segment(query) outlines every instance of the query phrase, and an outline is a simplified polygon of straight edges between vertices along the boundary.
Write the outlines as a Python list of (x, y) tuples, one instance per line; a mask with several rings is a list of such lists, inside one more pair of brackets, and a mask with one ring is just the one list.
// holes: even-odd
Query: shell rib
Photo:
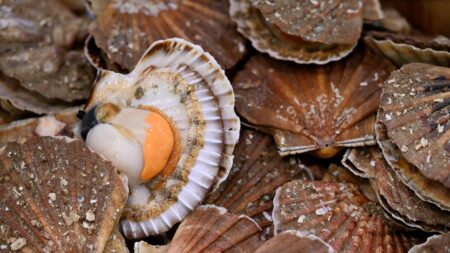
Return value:
[(296, 253), (300, 252), (305, 253), (333, 253), (335, 252), (333, 248), (322, 240), (316, 236), (311, 234), (305, 235), (300, 232), (293, 230), (287, 230), (270, 239), (255, 251), (255, 253)]
[(237, 25), (238, 31), (250, 40), (255, 48), (261, 52), (267, 53), (276, 59), (293, 61), (297, 63), (306, 63), (323, 64), (343, 58), (353, 50), (361, 33), (363, 21), (362, 14), (362, 1), (357, 0), (335, 1), (325, 1), (319, 2), (288, 0), (271, 2), (251, 0), (230, 0), (230, 15)]
[[(150, 106), (164, 112), (174, 123), (180, 132), (183, 153), (175, 170), (162, 190), (151, 190), (153, 198), (143, 205), (128, 205), (124, 213), (125, 218), (121, 223), (122, 229), (126, 237), (133, 238), (140, 238), (153, 234), (158, 234), (166, 231), (176, 223), (180, 221), (201, 202), (210, 187), (215, 183), (216, 186), (226, 178), (232, 165), (234, 147), (239, 137), (240, 122), (234, 111), (234, 96), (232, 88), (224, 73), (212, 56), (205, 52), (202, 48), (181, 39), (171, 39), (156, 42), (148, 49), (133, 71), (126, 76), (109, 71), (103, 71), (100, 75), (86, 108), (88, 109), (99, 103), (113, 103), (122, 107), (129, 107)], [(163, 99), (167, 93), (175, 94), (169, 99)], [(149, 182), (145, 187), (150, 187), (153, 182)]]
[(312, 179), (312, 173), (298, 159), (292, 158), (284, 158), (280, 157), (270, 136), (253, 130), (244, 130), (241, 134), (240, 142), (236, 145), (234, 162), (229, 177), (218, 189), (207, 196), (205, 203), (212, 204), (226, 208), (232, 213), (246, 215), (254, 219), (263, 228), (272, 225), (270, 214), (271, 214), (273, 205), (272, 200), (277, 188), (287, 182), (294, 179), (301, 179), (305, 180)]
[(393, 69), (392, 65), (368, 51), (360, 49), (342, 62), (332, 64), (325, 66), (303, 66), (285, 62), (281, 62), (262, 55), (254, 56), (245, 66), (244, 70), (238, 73), (233, 83), (236, 94), (236, 106), (238, 113), (252, 124), (262, 128), (273, 135), (281, 155), (295, 154), (318, 150), (324, 150), (342, 147), (370, 145), (375, 144), (375, 134), (374, 130), (375, 116), (381, 91), (380, 85)]
[(374, 203), (369, 201), (358, 191), (356, 186), (344, 183), (313, 181), (307, 182), (291, 181), (278, 189), (274, 201), (273, 219), (276, 233), (288, 230), (296, 230), (305, 234), (314, 234), (329, 244), (338, 252), (391, 252), (390, 250), (397, 252), (405, 252), (415, 244), (415, 238), (410, 235), (395, 231), (383, 218), (378, 206)]
[(119, 219), (128, 195), (128, 189), (122, 178), (112, 166), (98, 155), (87, 149), (82, 142), (66, 138), (41, 137), (31, 139), (23, 144), (9, 143), (0, 155), (0, 189), (3, 195), (0, 199), (0, 243), (2, 250), (6, 247), (13, 251), (20, 249), (24, 252), (103, 252), (108, 239)]
[[(156, 0), (150, 1), (128, 0), (113, 0), (106, 3), (102, 8), (92, 8), (97, 17), (92, 33), (96, 43), (107, 55), (111, 61), (115, 62), (125, 69), (132, 70), (146, 49), (155, 41), (175, 37), (181, 38), (199, 45), (212, 54), (224, 69), (230, 69), (243, 57), (246, 52), (245, 40), (236, 30), (234, 25), (227, 12), (229, 4), (227, 0)], [(93, 0), (94, 7), (97, 2), (102, 2), (102, 0)]]

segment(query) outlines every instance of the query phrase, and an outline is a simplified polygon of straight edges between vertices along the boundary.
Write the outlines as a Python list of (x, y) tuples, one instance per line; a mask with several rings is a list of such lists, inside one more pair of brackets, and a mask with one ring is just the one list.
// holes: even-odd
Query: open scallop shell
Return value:
[(79, 119), (76, 116), (80, 108), (74, 107), (58, 113), (36, 118), (32, 118), (15, 121), (5, 125), (0, 126), (0, 149), (9, 142), (17, 142), (22, 143), (34, 136), (53, 136), (62, 135), (70, 137), (73, 137), (73, 130), (76, 123)]
[(307, 182), (291, 181), (278, 189), (274, 201), (274, 208), (273, 217), (276, 233), (288, 230), (297, 230), (305, 234), (310, 233), (314, 234), (329, 244), (338, 252), (392, 252), (405, 252), (415, 244), (415, 238), (403, 233), (395, 231), (383, 218), (380, 208), (375, 203), (367, 201), (354, 184), (314, 181)]
[[(239, 32), (249, 39), (257, 50), (264, 52), (277, 59), (293, 61), (299, 63), (308, 63), (323, 64), (341, 59), (350, 53), (356, 45), (362, 29), (363, 19), (362, 2), (357, 0), (344, 1), (339, 4), (334, 1), (275, 1), (275, 3), (268, 1), (242, 0), (230, 0), (230, 13), (233, 19), (237, 24)], [(310, 20), (303, 17), (311, 17)]]
[[(179, 131), (183, 152), (175, 170), (169, 178), (165, 187), (160, 190), (153, 189), (150, 199), (140, 204), (128, 205), (124, 212), (125, 219), (121, 223), (122, 229), (126, 237), (137, 238), (164, 232), (181, 220), (200, 203), (213, 183), (217, 185), (227, 177), (232, 164), (234, 147), (238, 140), (240, 127), (240, 122), (234, 111), (234, 97), (232, 88), (224, 73), (214, 59), (200, 47), (180, 39), (170, 39), (156, 42), (148, 49), (133, 71), (126, 75), (105, 71), (101, 72), (86, 107), (87, 110), (99, 103), (113, 103), (121, 107), (130, 107), (149, 106), (160, 110), (170, 118)], [(142, 188), (149, 187), (158, 180), (153, 180)]]
[(365, 171), (366, 175), (375, 185), (378, 201), (387, 213), (394, 219), (408, 226), (431, 232), (445, 232), (450, 226), (450, 212), (442, 210), (433, 204), (421, 200), (414, 192), (404, 185), (387, 163), (382, 154), (381, 150), (377, 147), (372, 147), (369, 152), (365, 152), (361, 149), (353, 149), (348, 157), (353, 166), (358, 168), (358, 171)]
[(25, 144), (9, 143), (0, 155), (0, 186), (2, 194), (0, 201), (0, 246), (2, 250), (6, 247), (13, 251), (20, 250), (24, 252), (102, 252), (110, 235), (119, 219), (128, 194), (128, 189), (122, 178), (112, 166), (98, 155), (89, 150), (82, 142), (70, 139), (47, 137), (29, 139)]
[(423, 37), (408, 35), (393, 34), (387, 33), (373, 32), (364, 38), (364, 42), (378, 53), (388, 58), (398, 66), (401, 66), (405, 64), (418, 62), (446, 66), (450, 66), (450, 42), (448, 38), (445, 38), (445, 43), (439, 43), (439, 39), (428, 37)]
[(322, 240), (316, 236), (311, 234), (305, 235), (300, 232), (293, 230), (288, 230), (281, 233), (267, 241), (260, 247), (254, 253), (296, 253), (300, 252), (305, 253), (333, 253), (335, 252), (333, 248)]
[(87, 34), (89, 20), (76, 17), (66, 6), (55, 0), (34, 1), (30, 0), (7, 0), (2, 2), (0, 14), (5, 23), (7, 28), (0, 31), (0, 71), (10, 77), (17, 79), (25, 89), (39, 93), (43, 97), (49, 99), (58, 99), (69, 102), (87, 98), (90, 90), (90, 86), (95, 76), (94, 70), (85, 59), (82, 50), (75, 49), (75, 44), (82, 41)]
[(449, 245), (450, 239), (450, 232), (447, 232), (447, 233), (439, 235), (434, 235), (429, 237), (426, 242), (422, 243), (423, 244), (416, 245), (410, 249), (409, 253), (438, 253), (447, 252), (449, 251), (450, 243)]
[(388, 62), (366, 50), (361, 49), (345, 60), (325, 66), (304, 66), (275, 60), (263, 55), (254, 56), (245, 66), (244, 70), (238, 73), (233, 83), (236, 94), (236, 106), (238, 113), (252, 124), (263, 128), (274, 136), (281, 155), (295, 154), (318, 150), (319, 155), (326, 156), (333, 156), (340, 147), (371, 145), (375, 144), (374, 122), (382, 83), (393, 68)]
[(262, 228), (272, 226), (271, 215), (273, 205), (272, 200), (277, 188), (285, 183), (294, 179), (301, 179), (305, 180), (312, 179), (311, 173), (306, 166), (301, 163), (298, 159), (292, 158), (281, 158), (278, 153), (271, 137), (265, 134), (250, 130), (245, 130), (241, 135), (240, 142), (236, 145), (234, 162), (228, 178), (218, 189), (207, 196), (205, 203), (212, 204), (226, 208), (231, 213), (246, 215), (254, 219)]
[[(150, 44), (158, 40), (178, 37), (198, 44), (213, 55), (224, 69), (230, 69), (243, 57), (246, 51), (246, 47), (244, 39), (237, 31), (227, 12), (228, 8), (228, 0), (175, 0), (165, 1), (161, 0), (151, 1), (144, 1), (112, 0), (102, 7), (92, 9), (95, 11), (99, 11), (92, 33), (97, 44), (108, 56), (111, 60), (127, 70), (132, 70), (144, 52)], [(98, 1), (93, 0), (93, 4)]]

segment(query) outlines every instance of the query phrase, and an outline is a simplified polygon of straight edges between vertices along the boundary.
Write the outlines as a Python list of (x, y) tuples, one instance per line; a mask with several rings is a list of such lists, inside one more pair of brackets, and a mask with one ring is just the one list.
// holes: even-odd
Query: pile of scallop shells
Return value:
[(0, 0), (0, 252), (134, 252), (138, 253), (193, 252), (378, 252), (450, 252), (450, 38), (450, 2), (356, 0)]

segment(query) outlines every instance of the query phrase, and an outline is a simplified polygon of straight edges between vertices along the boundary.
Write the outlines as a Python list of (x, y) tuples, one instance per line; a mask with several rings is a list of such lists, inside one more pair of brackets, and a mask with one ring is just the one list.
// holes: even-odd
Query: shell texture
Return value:
[(299, 63), (308, 63), (323, 64), (341, 59), (350, 53), (356, 45), (362, 29), (363, 19), (362, 1), (357, 0), (335, 1), (301, 1), (289, 0), (273, 2), (252, 0), (230, 0), (230, 15), (237, 24), (239, 32), (249, 39), (257, 50), (264, 52), (277, 59), (293, 61)]
[(439, 208), (435, 205), (421, 199), (398, 178), (395, 173), (386, 162), (381, 151), (378, 147), (372, 147), (369, 151), (361, 149), (354, 149), (350, 151), (349, 160), (353, 165), (352, 167), (356, 167), (365, 172), (365, 176), (371, 180), (375, 185), (377, 193), (378, 201), (387, 213), (394, 219), (408, 226), (430, 232), (443, 232), (447, 230), (450, 225), (450, 213)]
[[(155, 108), (167, 115), (174, 123), (180, 133), (181, 143), (183, 151), (176, 168), (160, 191), (152, 189), (152, 193), (147, 202), (135, 205), (127, 205), (124, 214), (125, 218), (121, 223), (122, 229), (126, 237), (137, 238), (164, 232), (182, 219), (201, 202), (209, 188), (214, 184), (219, 185), (227, 176), (232, 164), (234, 147), (239, 137), (240, 122), (234, 111), (234, 99), (232, 87), (215, 60), (200, 47), (180, 39), (171, 39), (155, 42), (146, 52), (134, 70), (127, 75), (106, 71), (101, 72), (90, 99), (86, 106), (86, 110), (100, 103), (113, 103), (121, 107), (133, 107), (138, 108), (144, 106)], [(158, 177), (142, 187), (149, 189), (159, 181)]]
[(17, 79), (25, 89), (39, 93), (43, 97), (49, 99), (59, 99), (69, 102), (87, 98), (90, 89), (90, 85), (95, 76), (94, 70), (84, 58), (83, 51), (75, 48), (75, 44), (82, 41), (87, 34), (88, 20), (77, 17), (65, 6), (55, 0), (43, 0), (38, 2), (29, 0), (9, 0), (1, 2), (0, 16), (8, 26), (0, 31), (0, 71), (7, 76)]
[(374, 122), (379, 98), (381, 91), (380, 85), (393, 68), (389, 63), (369, 52), (361, 49), (342, 62), (332, 64), (324, 66), (303, 66), (274, 60), (262, 55), (255, 56), (246, 64), (244, 70), (238, 73), (233, 83), (236, 94), (236, 108), (239, 114), (252, 124), (262, 128), (273, 135), (281, 155), (295, 154), (318, 150), (336, 149), (343, 147), (370, 145), (375, 144)]
[(75, 107), (58, 113), (40, 117), (26, 119), (15, 121), (5, 125), (0, 126), (0, 149), (5, 146), (9, 142), (14, 142), (23, 143), (28, 139), (34, 136), (52, 136), (63, 135), (69, 137), (73, 137), (73, 130), (78, 119), (76, 116), (78, 111), (81, 108)]
[(119, 219), (128, 194), (128, 189), (122, 178), (112, 166), (98, 155), (87, 149), (82, 142), (70, 139), (47, 137), (31, 138), (23, 144), (9, 143), (0, 155), (0, 187), (3, 196), (0, 200), (0, 244), (3, 250), (27, 252), (103, 252), (109, 236)]
[(448, 233), (437, 235), (430, 236), (427, 240), (427, 241), (421, 244), (417, 245), (410, 249), (409, 253), (436, 253), (449, 252), (450, 250), (450, 234), (448, 231)]
[(379, 0), (363, 0), (363, 13), (364, 21), (367, 22), (373, 22), (378, 21), (384, 18), (384, 12), (381, 7), (381, 4)]
[(293, 230), (288, 230), (281, 233), (267, 241), (260, 247), (254, 253), (271, 253), (275, 252), (280, 253), (296, 253), (300, 252), (307, 253), (331, 253), (335, 252), (333, 248), (326, 243), (321, 239), (316, 236), (311, 234), (305, 235), (297, 231)]
[(450, 68), (440, 67), (425, 64), (409, 64), (392, 73), (385, 83), (380, 103), (380, 109), (378, 115), (379, 122), (385, 126), (390, 140), (401, 151), (401, 155), (411, 164), (418, 168), (421, 174), (427, 178), (441, 183), (446, 187), (450, 188), (450, 72)]
[(370, 202), (360, 193), (355, 185), (344, 183), (316, 181), (305, 182), (297, 181), (291, 181), (278, 189), (274, 201), (274, 209), (273, 216), (276, 234), (288, 230), (296, 230), (305, 234), (314, 234), (330, 245), (336, 252), (405, 252), (416, 243), (416, 239), (410, 235), (395, 231), (382, 216), (381, 210), (377, 204)]
[(128, 249), (127, 249), (125, 240), (118, 229), (118, 227), (117, 226), (111, 234), (106, 244), (105, 248), (103, 252), (106, 253), (129, 253)]
[(226, 209), (211, 205), (200, 206), (189, 215), (180, 225), (166, 253), (202, 252), (252, 252), (263, 243), (261, 236), (261, 229), (256, 222), (247, 216), (228, 213)]
[(379, 32), (372, 32), (364, 38), (364, 42), (378, 53), (386, 57), (398, 66), (401, 66), (410, 63), (416, 63), (416, 62), (433, 64), (450, 67), (450, 40), (444, 37), (440, 39), (438, 37), (434, 38), (422, 36), (404, 35)]
[(246, 51), (245, 40), (236, 30), (234, 25), (227, 12), (228, 8), (228, 0), (172, 0), (168, 1), (158, 0), (149, 1), (127, 0), (114, 0), (99, 5), (104, 7), (94, 7), (97, 2), (105, 1), (92, 1), (94, 6), (93, 10), (97, 17), (92, 33), (98, 46), (104, 51), (111, 60), (127, 70), (132, 70), (145, 50), (155, 41), (174, 37), (178, 37), (199, 45), (212, 54), (224, 69), (230, 69), (243, 57)]
[(254, 219), (263, 228), (272, 225), (271, 214), (273, 205), (272, 200), (278, 187), (289, 181), (296, 179), (311, 180), (312, 176), (308, 168), (297, 159), (293, 158), (284, 158), (280, 157), (270, 136), (253, 130), (244, 130), (236, 147), (234, 162), (229, 177), (218, 189), (207, 196), (205, 203), (212, 204), (226, 208), (231, 213), (246, 215)]

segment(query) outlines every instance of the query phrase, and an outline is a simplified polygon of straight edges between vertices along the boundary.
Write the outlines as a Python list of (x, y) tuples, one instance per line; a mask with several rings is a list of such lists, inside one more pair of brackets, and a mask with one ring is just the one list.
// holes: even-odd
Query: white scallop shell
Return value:
[[(188, 172), (187, 181), (182, 187), (178, 194), (176, 203), (170, 205), (157, 215), (145, 220), (134, 221), (126, 218), (121, 222), (121, 227), (126, 237), (131, 238), (138, 238), (167, 231), (175, 224), (180, 221), (201, 202), (212, 185), (218, 186), (227, 176), (232, 164), (234, 147), (239, 138), (240, 122), (234, 110), (234, 94), (230, 83), (222, 70), (214, 58), (200, 47), (178, 38), (156, 41), (150, 46), (133, 71), (126, 75), (119, 74), (109, 71), (102, 71), (86, 108), (89, 109), (97, 103), (111, 102), (121, 106), (128, 106), (133, 107), (141, 105), (151, 106), (160, 110), (170, 117), (180, 132), (181, 142), (185, 148), (188, 139), (200, 135), (204, 144), (200, 149), (195, 158), (195, 162)], [(164, 73), (175, 74), (176, 78), (180, 77), (179, 86), (186, 84), (192, 89), (200, 110), (193, 109), (189, 112), (180, 94), (176, 93), (176, 86), (166, 85), (169, 79), (164, 79)], [(191, 124), (192, 112), (200, 114), (200, 118), (204, 120), (204, 128), (192, 130)], [(145, 94), (141, 97), (135, 96), (136, 88), (142, 86), (145, 90)], [(180, 159), (179, 164), (183, 163), (188, 157), (183, 154)], [(154, 74), (162, 73), (160, 78)], [(166, 184), (171, 185), (169, 179)]]

